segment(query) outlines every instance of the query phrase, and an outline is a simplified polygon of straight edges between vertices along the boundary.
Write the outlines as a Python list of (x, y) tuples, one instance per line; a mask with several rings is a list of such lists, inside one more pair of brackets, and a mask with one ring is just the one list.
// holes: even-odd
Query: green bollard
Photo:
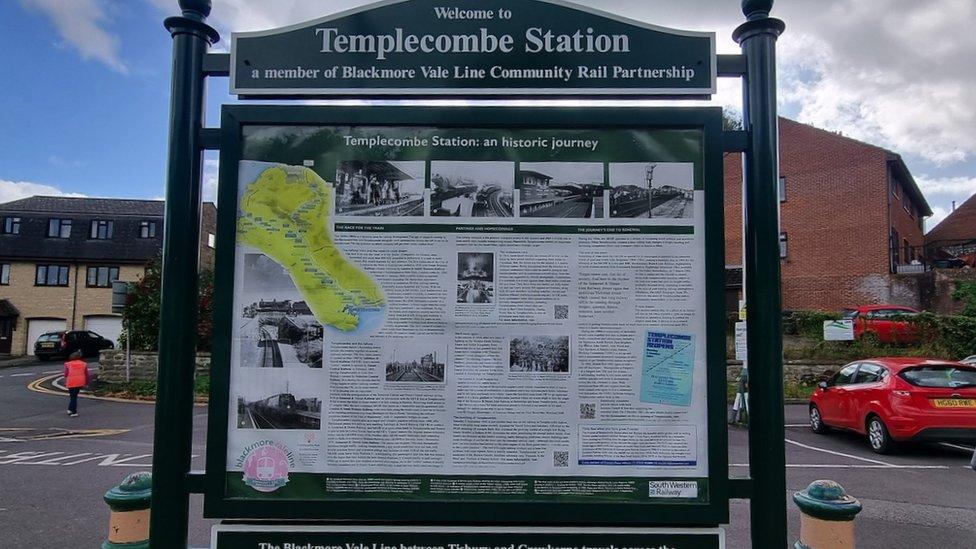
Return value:
[(104, 500), (111, 509), (108, 540), (101, 545), (102, 549), (148, 549), (151, 495), (151, 472), (139, 472), (128, 476), (118, 485), (105, 493)]
[(838, 482), (827, 480), (817, 480), (810, 484), (806, 490), (794, 493), (793, 500), (801, 511), (800, 540), (795, 543), (794, 549), (851, 549), (855, 548), (854, 527), (854, 519), (862, 508), (860, 502), (846, 493), (845, 489)]

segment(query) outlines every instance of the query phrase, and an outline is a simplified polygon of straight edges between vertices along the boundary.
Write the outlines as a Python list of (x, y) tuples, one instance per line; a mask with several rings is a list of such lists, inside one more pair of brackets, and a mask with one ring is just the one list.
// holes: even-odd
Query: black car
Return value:
[(101, 350), (114, 348), (114, 344), (109, 340), (91, 331), (61, 331), (42, 334), (35, 343), (34, 354), (39, 360), (50, 360), (56, 357), (66, 357), (79, 349), (85, 357), (96, 356)]

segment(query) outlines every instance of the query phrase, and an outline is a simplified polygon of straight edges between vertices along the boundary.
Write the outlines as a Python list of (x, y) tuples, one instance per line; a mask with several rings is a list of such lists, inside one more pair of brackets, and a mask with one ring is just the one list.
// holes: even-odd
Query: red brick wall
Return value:
[[(908, 264), (913, 257), (906, 258), (904, 250), (904, 239), (907, 239), (911, 247), (921, 247), (924, 243), (924, 235), (918, 221), (918, 207), (905, 192), (903, 184), (899, 183), (898, 195), (891, 194), (889, 187), (888, 198), (890, 202), (891, 225), (898, 233), (899, 259), (901, 264)], [(911, 254), (919, 254), (921, 249), (911, 250)], [(905, 211), (906, 204), (911, 209), (912, 213)]]
[[(874, 303), (887, 298), (888, 260), (887, 152), (882, 149), (786, 119), (780, 119), (780, 150), (781, 174), (786, 176), (786, 201), (781, 203), (781, 228), (788, 236), (788, 257), (781, 262), (783, 281), (783, 309), (807, 309), (836, 310), (848, 304)], [(726, 265), (741, 265), (742, 228), (741, 223), (741, 158), (737, 153), (725, 156)]]

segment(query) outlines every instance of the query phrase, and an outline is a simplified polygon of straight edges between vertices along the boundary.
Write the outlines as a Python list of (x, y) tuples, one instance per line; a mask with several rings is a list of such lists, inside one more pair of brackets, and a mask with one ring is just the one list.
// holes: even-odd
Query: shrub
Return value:
[[(123, 312), (124, 330), (119, 339), (120, 346), (124, 346), (126, 339), (131, 337), (131, 349), (137, 351), (156, 351), (158, 347), (158, 337), (160, 317), (162, 263), (158, 256), (147, 265), (143, 278), (138, 282), (129, 284), (130, 290), (127, 296)], [(209, 351), (212, 343), (213, 273), (209, 271), (202, 271), (199, 276), (199, 303), (197, 325), (197, 350)]]
[(823, 311), (790, 311), (783, 314), (783, 333), (790, 335), (797, 335), (810, 338), (823, 339), (823, 322), (829, 320), (836, 320), (841, 318), (840, 314)]

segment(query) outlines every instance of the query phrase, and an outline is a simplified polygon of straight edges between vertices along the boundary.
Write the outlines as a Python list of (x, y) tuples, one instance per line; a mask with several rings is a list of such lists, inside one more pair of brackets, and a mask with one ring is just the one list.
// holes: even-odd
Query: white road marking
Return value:
[(941, 445), (957, 449), (963, 450), (969, 452), (974, 450), (974, 448), (950, 443), (940, 443)]
[(41, 374), (29, 373), (20, 373), (16, 374), (11, 374), (10, 377), (21, 377), (35, 375), (39, 375)]
[(63, 373), (63, 370), (52, 370), (54, 371), (49, 371), (41, 372), (41, 374), (48, 374)]
[[(63, 452), (43, 452), (29, 451), (10, 453), (4, 450), (0, 450), (0, 454), (8, 454), (0, 457), (0, 465), (34, 465), (57, 466), (70, 466), (88, 463), (103, 467), (121, 467), (152, 468), (151, 462), (152, 454), (104, 453), (92, 454), (87, 452), (70, 454)], [(200, 456), (196, 454), (192, 454), (191, 460)]]
[(801, 427), (806, 428), (810, 427), (808, 423), (800, 423), (798, 424), (786, 424), (785, 427), (788, 428), (799, 428)]
[[(802, 469), (806, 468), (813, 469), (902, 469), (920, 470), (941, 469), (950, 469), (950, 466), (928, 465), (878, 465), (856, 464), (787, 464), (786, 467), (791, 468)], [(750, 464), (730, 464), (730, 467), (743, 468), (748, 468)]]
[(850, 454), (823, 449), (801, 443), (788, 439), (784, 439), (786, 443), (792, 444), (804, 448), (833, 455), (839, 456), (885, 466), (892, 467), (896, 467), (896, 465), (886, 462), (862, 457)]

